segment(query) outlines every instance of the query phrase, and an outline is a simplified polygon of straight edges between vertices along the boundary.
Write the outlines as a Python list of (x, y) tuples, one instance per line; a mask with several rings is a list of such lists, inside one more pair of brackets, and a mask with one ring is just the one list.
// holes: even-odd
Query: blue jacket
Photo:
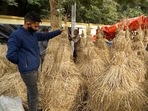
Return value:
[(30, 72), (36, 70), (38, 70), (40, 63), (40, 57), (38, 45), (38, 41), (42, 41), (50, 39), (62, 33), (60, 32), (62, 31), (58, 30), (52, 32), (42, 33), (32, 33), (32, 34), (27, 30), (22, 27), (20, 27), (10, 35), (8, 42), (8, 47), (7, 56), (6, 54), (7, 59), (13, 63), (17, 64), (18, 66), (18, 68), (21, 74), (26, 74), (24, 73)]

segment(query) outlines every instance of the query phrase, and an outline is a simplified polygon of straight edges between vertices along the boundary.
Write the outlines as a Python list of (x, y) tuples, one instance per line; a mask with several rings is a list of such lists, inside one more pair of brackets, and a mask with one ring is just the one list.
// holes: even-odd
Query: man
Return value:
[(24, 25), (21, 27), (20, 27), (10, 35), (8, 42), (8, 47), (7, 56), (6, 54), (7, 59), (13, 63), (18, 65), (18, 68), (21, 76), (27, 88), (27, 94), (28, 98), (27, 99), (28, 103), (29, 111), (37, 111), (37, 107), (38, 93), (37, 84), (38, 70), (40, 63), (40, 57), (38, 45), (38, 41), (44, 41), (52, 38), (60, 34), (61, 34), (62, 31), (61, 30), (57, 30), (52, 32), (42, 33), (37, 33), (36, 31), (38, 30), (39, 26), (39, 24), (41, 21), (39, 14), (34, 12), (30, 12), (26, 14), (24, 18)]
[(74, 41), (74, 52), (73, 50), (74, 63), (76, 60), (78, 55), (77, 54), (78, 49), (79, 51), (80, 43), (80, 38), (79, 31), (80, 30), (76, 29), (74, 31), (73, 43)]

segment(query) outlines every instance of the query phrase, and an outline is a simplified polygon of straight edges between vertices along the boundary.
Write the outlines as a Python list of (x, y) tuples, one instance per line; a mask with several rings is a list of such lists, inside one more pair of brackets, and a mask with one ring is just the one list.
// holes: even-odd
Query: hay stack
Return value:
[(11, 96), (15, 97), (16, 96), (20, 96), (22, 99), (25, 107), (26, 105), (27, 107), (26, 93), (26, 89), (24, 84), (17, 69), (17, 66), (14, 64), (8, 61), (6, 57), (7, 47), (7, 45), (0, 45), (0, 53), (1, 51), (0, 58), (0, 65), (1, 63), (0, 67), (1, 71), (0, 72), (0, 95)]
[(140, 29), (138, 29), (137, 34), (137, 36), (136, 34), (133, 40), (132, 47), (132, 48), (135, 53), (141, 60), (145, 61), (145, 60), (148, 56), (146, 49), (145, 51), (146, 46), (142, 43), (145, 43), (142, 41), (147, 40), (144, 38), (146, 38), (143, 33), (144, 33), (144, 31)]
[(21, 97), (22, 101), (23, 101), (23, 105), (26, 106), (27, 106), (26, 93), (26, 89), (25, 85), (22, 80), (20, 76), (20, 73), (18, 72), (14, 72), (16, 73), (7, 74), (0, 78), (0, 90), (1, 88), (0, 93), (0, 95), (2, 95), (16, 97), (18, 96)]
[[(77, 62), (76, 63), (77, 66), (81, 73), (83, 79), (84, 85), (84, 96), (83, 101), (84, 107), (83, 109), (84, 111), (87, 105), (89, 108), (89, 104), (87, 104), (89, 100), (88, 97), (91, 91), (88, 91), (88, 86), (89, 88), (91, 83), (97, 79), (98, 75), (100, 75), (103, 70), (105, 69), (105, 65), (106, 65), (104, 61), (100, 58), (98, 48), (99, 47), (95, 47), (90, 38), (88, 34), (86, 41), (87, 39), (85, 47), (82, 48), (79, 53)], [(87, 33), (89, 34), (88, 31)]]
[(110, 60), (110, 47), (108, 47), (106, 43), (106, 39), (104, 38), (103, 37), (102, 30), (100, 29), (98, 29), (99, 31), (97, 35), (97, 39), (98, 38), (96, 42), (96, 47), (98, 47), (99, 48), (97, 52), (98, 52), (98, 54), (100, 57), (105, 63), (106, 64), (108, 64)]
[[(138, 67), (135, 69), (135, 74), (136, 72), (138, 76), (140, 74), (138, 73), (143, 74), (145, 75), (143, 76), (147, 76), (144, 74), (146, 74), (146, 70), (148, 69), (146, 69), (148, 62), (148, 53), (145, 49), (145, 47), (143, 43), (143, 39), (144, 37), (143, 32), (140, 28), (137, 32), (137, 36), (136, 34), (135, 37), (134, 36), (132, 43), (132, 47), (131, 45), (133, 52), (133, 54), (131, 54), (130, 58), (135, 58), (132, 60), (136, 60), (131, 62), (133, 65), (134, 66)], [(139, 70), (136, 69), (138, 68)], [(145, 78), (144, 79), (145, 81)]]
[(11, 73), (9, 74), (16, 72), (17, 70), (17, 66), (7, 60), (6, 55), (7, 49), (7, 45), (0, 45), (0, 53), (1, 51), (0, 56), (0, 70), (1, 68), (0, 74), (0, 78), (4, 76), (5, 75), (7, 74), (5, 73)]
[[(106, 64), (105, 63), (100, 57), (99, 55), (99, 51), (98, 46), (97, 48), (91, 40), (91, 36), (90, 33), (91, 33), (89, 25), (88, 24), (87, 30), (86, 32), (87, 36), (85, 40), (85, 45), (83, 42), (84, 46), (82, 47), (80, 47), (80, 49), (78, 53), (78, 58), (76, 62), (76, 65), (80, 71), (83, 79), (84, 85), (84, 96), (83, 100), (84, 98), (83, 104), (87, 103), (89, 101), (88, 98), (89, 94), (88, 89), (89, 85), (94, 81), (99, 74), (103, 71)], [(82, 44), (81, 42), (80, 46)]]
[[(41, 103), (43, 110), (44, 111), (72, 111), (73, 109), (76, 110), (77, 108), (77, 103), (79, 103), (80, 95), (80, 89), (81, 83), (80, 78), (80, 74), (78, 70), (72, 60), (72, 51), (68, 40), (68, 36), (67, 32), (63, 32), (60, 36), (51, 40), (50, 39), (51, 43), (48, 44), (48, 47), (46, 51), (45, 60), (42, 65), (42, 71), (40, 77), (39, 87), (40, 91)], [(51, 25), (53, 30), (59, 28), (61, 28), (61, 19), (59, 19), (57, 11), (58, 3), (59, 1), (54, 0), (50, 0), (51, 14)]]
[[(46, 52), (45, 61), (43, 64), (42, 74), (44, 78), (42, 82), (41, 101), (43, 109), (44, 110), (49, 111), (72, 111), (77, 109), (79, 104), (81, 100), (81, 85), (80, 74), (78, 70), (72, 60), (72, 51), (69, 44), (67, 32), (64, 32), (60, 35), (59, 40), (59, 46), (56, 50), (56, 55), (54, 52), (54, 57), (52, 52), (51, 55), (47, 53)], [(54, 63), (49, 63), (49, 58), (47, 58), (48, 55), (52, 57), (53, 56), (52, 61), (54, 61)], [(51, 65), (49, 64), (53, 64), (52, 67), (51, 69), (50, 67)], [(47, 47), (50, 47), (51, 44), (47, 44), (50, 45)], [(47, 48), (47, 52), (49, 51)], [(47, 69), (50, 68), (50, 70)], [(45, 67), (43, 66), (46, 65)]]
[(80, 64), (76, 64), (79, 69), (81, 73), (85, 83), (87, 86), (96, 79), (96, 75), (97, 76), (104, 70), (105, 64), (103, 60), (102, 60), (98, 54), (98, 48), (94, 46), (95, 45), (91, 42), (88, 42), (86, 46), (85, 46), (83, 50), (84, 50), (83, 55), (83, 59), (78, 63)]
[(92, 83), (90, 88), (88, 89), (91, 91), (90, 96), (90, 104), (92, 111), (145, 111), (147, 106), (147, 102), (148, 98), (145, 96), (144, 91), (139, 82), (137, 82), (138, 77), (137, 76), (127, 65), (128, 60), (129, 60), (125, 51), (126, 47), (129, 47), (126, 45), (128, 45), (125, 39), (125, 33), (122, 31), (121, 30), (113, 41), (112, 48), (112, 58), (110, 62), (110, 63), (106, 69), (102, 74), (98, 76), (97, 80), (93, 83)]
[(93, 82), (96, 78), (96, 76), (97, 76), (104, 70), (105, 64), (105, 63), (99, 55), (98, 47), (95, 47), (94, 43), (91, 40), (90, 29), (88, 25), (87, 30), (87, 34), (88, 34), (87, 36), (86, 43), (85, 47), (81, 48), (80, 52), (81, 51), (80, 53), (79, 51), (78, 59), (76, 63), (77, 66), (81, 73), (84, 80), (85, 85), (88, 87), (92, 81)]
[(146, 69), (144, 68), (146, 68), (143, 61), (139, 59), (136, 55), (137, 55), (137, 52), (136, 51), (138, 47), (142, 45), (140, 42), (140, 45), (138, 41), (135, 46), (135, 50), (131, 50), (133, 49), (133, 44), (131, 39), (129, 38), (133, 38), (129, 36), (133, 36), (129, 33), (128, 29), (126, 32), (126, 40), (127, 46), (125, 52), (128, 58), (127, 66), (128, 66), (133, 73), (135, 73), (136, 77), (137, 77), (137, 81), (140, 82), (146, 81), (145, 80)]

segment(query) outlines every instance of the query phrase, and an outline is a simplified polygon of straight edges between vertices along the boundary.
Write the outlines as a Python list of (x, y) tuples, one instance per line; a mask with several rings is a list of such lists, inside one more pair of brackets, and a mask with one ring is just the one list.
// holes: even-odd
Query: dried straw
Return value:
[[(144, 74), (143, 77), (144, 75), (145, 77), (145, 73), (147, 77), (146, 71), (148, 70), (146, 69), (148, 62), (148, 58), (147, 60), (148, 56), (148, 53), (145, 49), (145, 47), (143, 43), (143, 37), (144, 39), (143, 31), (139, 29), (136, 36), (135, 35), (134, 39), (132, 43), (132, 46), (133, 54), (131, 54), (130, 58), (134, 58), (132, 59), (136, 61), (131, 61), (131, 65), (132, 63), (135, 68), (134, 72), (138, 74), (136, 75), (143, 74)], [(145, 78), (144, 79), (145, 81)]]
[(121, 53), (117, 52), (117, 54), (115, 54), (111, 61), (111, 63), (106, 70), (106, 71), (103, 72), (91, 86), (89, 90), (90, 90), (90, 104), (92, 111), (135, 111), (139, 111), (144, 109), (144, 105), (148, 104), (147, 103), (147, 98), (144, 93), (143, 89), (139, 85), (137, 81), (137, 75), (132, 72), (128, 66), (126, 66), (126, 62), (128, 62), (126, 58), (126, 54), (123, 52)]
[[(94, 99), (91, 106), (92, 111), (146, 111), (147, 107), (147, 98), (144, 94), (144, 92), (141, 88), (141, 87), (135, 85), (135, 87), (133, 84), (133, 87), (127, 90), (127, 89), (109, 89), (108, 88), (107, 84), (104, 85), (106, 86), (96, 87), (95, 88), (95, 83), (92, 89), (97, 88), (93, 93), (92, 91), (93, 96), (92, 99)], [(99, 84), (97, 83), (96, 83), (97, 86)], [(99, 88), (101, 89), (98, 89)]]
[(20, 96), (22, 99), (24, 106), (27, 106), (26, 93), (26, 89), (25, 85), (22, 80), (20, 76), (19, 72), (16, 72), (12, 74), (6, 74), (2, 77), (0, 79), (0, 90), (1, 88), (0, 93), (0, 95), (10, 96), (17, 97), (15, 96)]
[(7, 47), (7, 45), (0, 45), (0, 53), (1, 51), (0, 58), (0, 69), (1, 69), (0, 73), (0, 77), (1, 77), (7, 73), (13, 73), (17, 71), (17, 66), (8, 61), (6, 57)]
[(83, 93), (84, 95), (82, 105), (83, 103), (83, 105), (82, 109), (85, 110), (86, 106), (90, 105), (88, 104), (88, 100), (89, 102), (88, 95), (89, 95), (91, 91), (89, 90), (88, 92), (88, 86), (89, 88), (91, 83), (97, 79), (98, 75), (100, 75), (103, 70), (105, 69), (105, 65), (106, 65), (104, 61), (100, 58), (99, 54), (98, 47), (96, 47), (93, 45), (95, 44), (91, 42), (89, 38), (91, 37), (88, 36), (86, 40), (87, 40), (86, 43), (85, 47), (81, 48), (81, 49), (78, 54), (78, 58), (76, 62), (76, 64), (81, 73), (83, 80), (84, 83), (83, 88)]
[(106, 39), (104, 38), (103, 37), (102, 30), (97, 29), (99, 30), (99, 32), (97, 36), (98, 36), (97, 39), (98, 37), (97, 42), (97, 47), (99, 48), (97, 52), (98, 52), (98, 54), (103, 61), (104, 62), (106, 63), (104, 64), (108, 64), (110, 59), (110, 49), (107, 45), (106, 43)]
[(143, 43), (146, 50), (148, 43), (148, 29), (146, 29), (145, 32), (144, 38), (143, 39)]
[[(89, 88), (90, 94), (89, 98), (90, 100), (89, 102), (90, 106), (89, 106), (92, 111), (141, 111), (146, 110), (147, 104), (147, 100), (148, 98), (146, 96), (142, 86), (141, 87), (141, 82), (137, 82), (137, 81), (139, 78), (139, 76), (133, 72), (127, 64), (129, 61), (128, 55), (126, 51), (127, 47), (129, 47), (129, 42), (125, 41), (127, 40), (125, 37), (125, 32), (121, 31), (120, 30), (116, 37), (113, 41), (112, 49), (112, 58), (109, 65), (108, 66), (105, 71), (98, 76), (97, 80), (93, 83), (91, 85)], [(145, 74), (141, 74), (141, 77), (145, 76), (143, 75)]]
[(26, 89), (24, 84), (21, 78), (19, 73), (17, 72), (18, 70), (16, 65), (8, 61), (6, 57), (7, 47), (6, 45), (0, 45), (0, 53), (1, 51), (0, 58), (0, 65), (1, 63), (0, 68), (1, 69), (0, 76), (0, 95), (11, 96), (15, 97), (16, 96), (20, 96), (22, 99), (24, 106), (27, 106), (26, 93)]
[(101, 59), (99, 56), (97, 50), (98, 52), (98, 48), (96, 48), (92, 42), (88, 42), (86, 46), (85, 46), (83, 50), (84, 50), (83, 54), (83, 58), (82, 60), (78, 59), (80, 61), (79, 64), (77, 62), (77, 67), (78, 67), (85, 81), (85, 84), (89, 85), (91, 82), (95, 80), (97, 75), (98, 75), (104, 70), (105, 64)]
[(50, 15), (51, 13), (50, 21), (51, 19), (50, 23), (51, 21), (52, 30), (59, 29), (57, 28), (61, 28), (62, 24), (61, 17), (59, 16), (59, 12), (56, 10), (60, 7), (57, 6), (59, 5), (60, 1), (56, 0), (50, 0)]
[[(43, 110), (48, 111), (48, 110), (53, 111), (70, 111), (74, 109), (76, 110), (77, 109), (79, 104), (81, 101), (81, 85), (80, 74), (78, 70), (72, 60), (72, 52), (68, 39), (68, 35), (66, 31), (60, 35), (59, 43), (59, 47), (56, 49), (51, 48), (53, 49), (50, 51), (55, 50), (56, 50), (56, 53), (50, 53), (52, 54), (46, 53), (44, 64), (43, 62), (42, 76), (42, 80), (40, 80), (41, 96), (41, 102), (43, 109)], [(49, 64), (49, 58), (46, 57), (48, 54), (51, 58), (52, 56), (52, 60)], [(49, 49), (47, 49), (47, 53), (49, 51)], [(48, 44), (49, 46), (52, 44)], [(52, 67), (52, 68), (49, 67), (53, 66)], [(46, 65), (45, 67), (43, 66)]]

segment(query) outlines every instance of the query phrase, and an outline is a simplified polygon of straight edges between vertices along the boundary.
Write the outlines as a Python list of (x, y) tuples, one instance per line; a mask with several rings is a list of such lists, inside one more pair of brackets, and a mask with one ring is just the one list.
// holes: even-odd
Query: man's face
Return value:
[(74, 30), (74, 35), (78, 35), (78, 30)]
[(26, 23), (28, 30), (28, 31), (32, 32), (32, 33), (37, 31), (39, 28), (39, 22), (33, 22), (35, 23), (27, 22)]

